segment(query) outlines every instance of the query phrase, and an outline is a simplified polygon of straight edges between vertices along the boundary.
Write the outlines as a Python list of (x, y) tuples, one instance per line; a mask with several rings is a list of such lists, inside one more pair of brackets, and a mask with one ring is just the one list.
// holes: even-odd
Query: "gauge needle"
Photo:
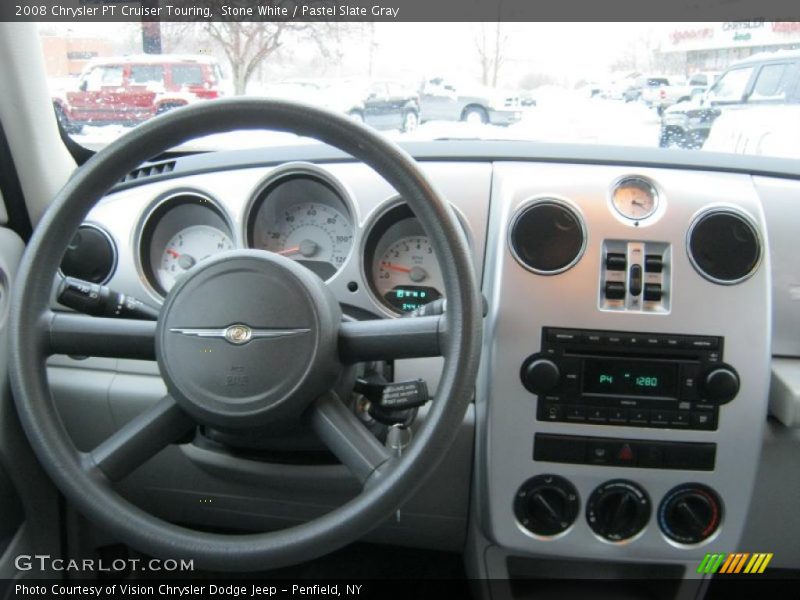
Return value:
[(312, 257), (317, 251), (318, 247), (317, 243), (311, 240), (303, 240), (300, 244), (277, 252), (277, 254), (284, 255), (289, 255), (299, 253), (306, 257)]
[(166, 253), (177, 259), (178, 258), (181, 256), (180, 253), (172, 249), (166, 249)]
[(413, 270), (410, 268), (388, 262), (384, 262), (384, 267), (396, 271), (405, 273), (409, 273)]

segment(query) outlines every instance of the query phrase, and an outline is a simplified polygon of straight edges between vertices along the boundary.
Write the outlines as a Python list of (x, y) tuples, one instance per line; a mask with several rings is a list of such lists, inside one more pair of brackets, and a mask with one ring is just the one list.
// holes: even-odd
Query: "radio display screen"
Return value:
[(583, 393), (592, 394), (677, 398), (678, 374), (678, 364), (672, 364), (646, 361), (595, 359), (586, 359), (584, 363), (583, 382)]

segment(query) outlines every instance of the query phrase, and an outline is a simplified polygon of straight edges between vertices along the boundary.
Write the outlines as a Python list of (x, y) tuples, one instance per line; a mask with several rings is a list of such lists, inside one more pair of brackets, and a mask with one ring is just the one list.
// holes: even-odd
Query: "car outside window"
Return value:
[(203, 84), (202, 69), (200, 65), (172, 65), (172, 80), (174, 85), (181, 86), (199, 86)]
[(130, 80), (131, 84), (163, 83), (164, 79), (164, 70), (163, 66), (157, 65), (132, 65), (130, 69)]
[(742, 101), (748, 83), (753, 72), (753, 67), (744, 67), (746, 68), (734, 69), (725, 74), (715, 85), (712, 89), (710, 93), (712, 101), (721, 102), (737, 102)]
[(766, 65), (761, 68), (755, 81), (754, 88), (749, 100), (753, 101), (764, 100), (781, 100), (786, 98), (787, 72), (789, 67), (788, 63), (780, 63)]

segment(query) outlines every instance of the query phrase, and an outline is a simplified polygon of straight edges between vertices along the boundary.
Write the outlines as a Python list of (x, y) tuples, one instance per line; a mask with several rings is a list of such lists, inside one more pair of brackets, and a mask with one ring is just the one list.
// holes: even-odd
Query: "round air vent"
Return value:
[(579, 259), (585, 250), (586, 242), (585, 228), (579, 215), (565, 203), (552, 199), (545, 199), (528, 205), (519, 211), (512, 224), (510, 236), (510, 244), (513, 254), (519, 263), (527, 269), (539, 274), (550, 275), (562, 272), (573, 266)]
[(95, 225), (85, 224), (79, 227), (63, 256), (60, 269), (64, 276), (73, 277), (94, 283), (103, 284), (109, 280), (114, 271), (116, 264), (116, 248), (109, 234)]
[(761, 256), (761, 244), (758, 233), (749, 220), (740, 214), (729, 210), (713, 210), (700, 215), (691, 225), (688, 235), (688, 255), (695, 269), (704, 277), (712, 282), (727, 285), (738, 283), (748, 278), (758, 266)]

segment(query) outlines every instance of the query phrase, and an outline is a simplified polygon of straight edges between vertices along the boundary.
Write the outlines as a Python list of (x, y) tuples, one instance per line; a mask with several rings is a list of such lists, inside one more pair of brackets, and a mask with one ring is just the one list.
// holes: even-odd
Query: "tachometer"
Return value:
[(428, 237), (421, 235), (400, 238), (390, 244), (373, 264), (373, 279), (379, 295), (387, 304), (399, 312), (410, 312), (423, 305), (441, 298), (443, 286), (441, 271)]
[(156, 277), (163, 290), (169, 291), (179, 278), (196, 264), (217, 253), (233, 249), (233, 244), (228, 235), (213, 226), (205, 225), (194, 225), (181, 230), (169, 240), (162, 254), (159, 266), (156, 272)]
[(440, 266), (430, 241), (418, 220), (406, 203), (393, 206), (381, 214), (370, 227), (364, 249), (364, 273), (373, 298), (393, 313), (407, 313), (444, 296), (444, 284)]

